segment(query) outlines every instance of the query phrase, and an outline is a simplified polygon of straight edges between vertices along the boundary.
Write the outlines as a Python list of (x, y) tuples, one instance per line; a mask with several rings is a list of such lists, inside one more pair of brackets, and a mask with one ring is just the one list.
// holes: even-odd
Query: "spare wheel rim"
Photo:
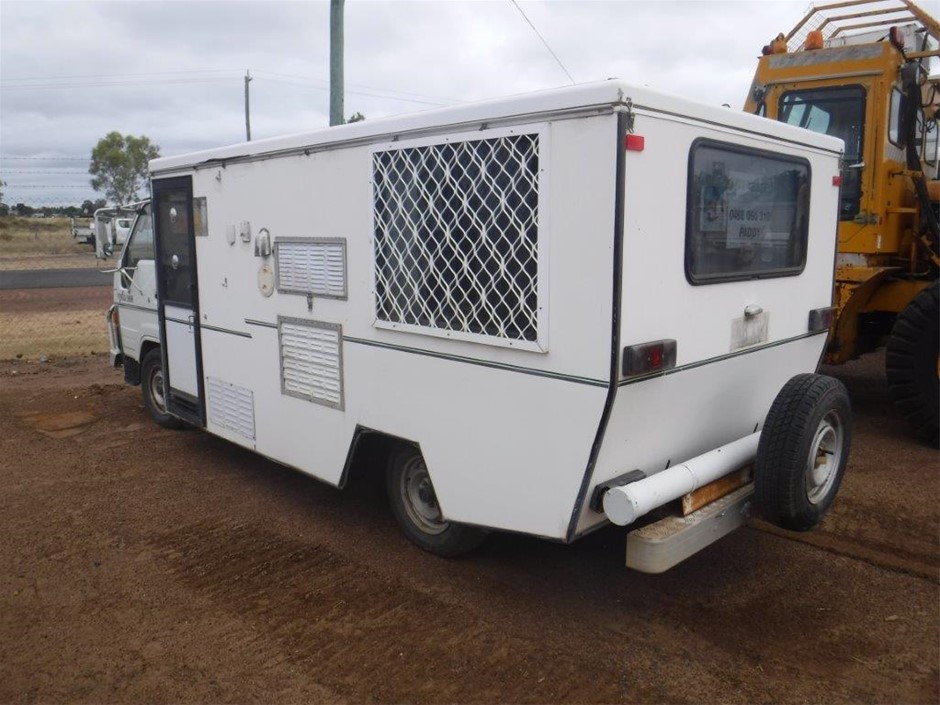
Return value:
[(813, 504), (819, 504), (828, 497), (837, 478), (842, 457), (844, 441), (844, 427), (838, 413), (834, 410), (827, 413), (820, 421), (811, 443), (805, 476), (807, 498)]

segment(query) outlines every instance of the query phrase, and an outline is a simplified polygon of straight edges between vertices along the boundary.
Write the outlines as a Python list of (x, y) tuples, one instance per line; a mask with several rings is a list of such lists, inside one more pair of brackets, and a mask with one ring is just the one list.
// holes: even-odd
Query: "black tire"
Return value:
[(766, 520), (782, 528), (795, 531), (807, 531), (817, 525), (832, 504), (841, 483), (849, 453), (852, 431), (852, 412), (847, 390), (841, 382), (833, 378), (815, 374), (800, 374), (788, 381), (774, 400), (761, 433), (755, 464), (755, 500), (758, 513)]
[(886, 373), (889, 389), (897, 407), (913, 426), (918, 438), (936, 447), (940, 447), (940, 381), (938, 377), (938, 354), (940, 346), (940, 284), (935, 283), (919, 293), (898, 316), (888, 342), (886, 356)]
[(141, 385), (143, 394), (144, 404), (151, 418), (159, 425), (170, 429), (182, 428), (184, 424), (180, 419), (166, 412), (162, 356), (159, 348), (151, 348), (144, 357), (141, 368)]
[(386, 479), (386, 488), (391, 508), (397, 522), (407, 538), (421, 548), (442, 557), (455, 557), (476, 548), (486, 538), (486, 531), (444, 520), (441, 514), (426, 466), (420, 452), (413, 446), (395, 448), (390, 457)]

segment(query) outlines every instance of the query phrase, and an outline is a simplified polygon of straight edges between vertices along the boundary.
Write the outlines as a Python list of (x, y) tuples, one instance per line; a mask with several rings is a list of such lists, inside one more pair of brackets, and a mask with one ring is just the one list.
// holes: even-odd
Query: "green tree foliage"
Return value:
[(138, 199), (138, 193), (146, 182), (148, 161), (160, 156), (159, 147), (151, 143), (148, 137), (144, 136), (137, 137), (130, 135), (125, 136), (113, 130), (100, 140), (92, 151), (89, 172), (92, 176), (91, 185), (97, 191), (103, 191), (109, 201), (117, 205), (132, 202)]

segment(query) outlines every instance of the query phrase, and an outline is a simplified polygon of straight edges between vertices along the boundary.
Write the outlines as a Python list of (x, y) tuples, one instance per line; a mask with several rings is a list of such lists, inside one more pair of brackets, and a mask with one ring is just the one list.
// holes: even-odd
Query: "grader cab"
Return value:
[(886, 343), (886, 374), (891, 393), (903, 414), (912, 422), (919, 437), (932, 444), (940, 443), (938, 424), (938, 330), (940, 326), (940, 295), (937, 290), (940, 249), (938, 158), (938, 112), (940, 108), (940, 76), (937, 71), (940, 24), (910, 0), (852, 0), (813, 7), (788, 34), (781, 34), (764, 46), (744, 110), (842, 139), (846, 142), (842, 170), (834, 300), (838, 314), (826, 352), (826, 362), (839, 365)]

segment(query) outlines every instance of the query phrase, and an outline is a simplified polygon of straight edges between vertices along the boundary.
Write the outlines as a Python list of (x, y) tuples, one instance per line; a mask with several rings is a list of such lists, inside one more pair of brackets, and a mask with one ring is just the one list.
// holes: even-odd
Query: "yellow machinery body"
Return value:
[[(744, 110), (839, 136), (846, 140), (834, 299), (837, 315), (827, 352), (827, 362), (838, 365), (877, 347), (890, 332), (895, 318), (918, 294), (937, 280), (938, 258), (936, 240), (924, 232), (925, 206), (915, 187), (917, 178), (926, 180), (931, 199), (937, 198), (937, 82), (927, 77), (925, 61), (939, 52), (929, 47), (928, 36), (936, 39), (937, 23), (909, 2), (901, 1), (901, 11), (909, 10), (908, 38), (920, 43), (923, 48), (904, 47), (902, 34), (888, 36), (890, 20), (879, 19), (878, 11), (852, 11), (854, 6), (871, 4), (870, 0), (858, 0), (814, 8), (788, 36), (781, 35), (763, 50)], [(918, 63), (919, 116), (917, 122), (903, 128), (904, 68), (912, 63)], [(810, 116), (813, 97), (857, 106), (842, 116), (844, 123), (838, 130), (824, 115)], [(880, 27), (880, 39), (870, 31), (863, 36), (842, 33), (841, 29), (873, 26)], [(917, 141), (918, 169), (908, 159), (906, 141)], [(817, 30), (808, 31), (808, 22), (815, 14)], [(836, 16), (821, 14), (824, 9), (836, 12)]]

